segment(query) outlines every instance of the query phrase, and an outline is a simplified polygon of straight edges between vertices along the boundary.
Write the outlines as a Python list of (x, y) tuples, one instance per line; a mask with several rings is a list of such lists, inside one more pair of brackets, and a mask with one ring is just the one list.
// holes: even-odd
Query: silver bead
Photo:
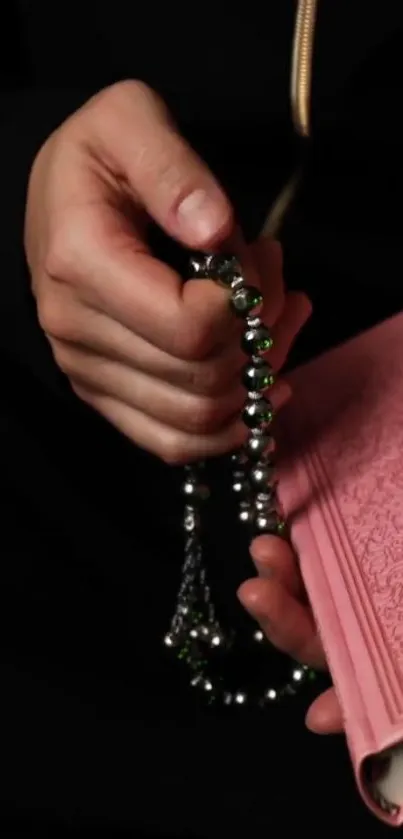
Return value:
[(186, 507), (184, 516), (183, 524), (185, 531), (189, 533), (193, 532), (199, 528), (200, 524), (200, 517), (197, 511), (192, 508)]
[(246, 286), (242, 284), (233, 291), (231, 298), (231, 306), (237, 316), (246, 317), (252, 314), (258, 314), (263, 305), (263, 298), (260, 290), (252, 286)]
[(299, 683), (303, 681), (305, 677), (305, 673), (303, 668), (295, 668), (292, 674), (292, 677), (293, 681)]
[(264, 696), (267, 702), (274, 702), (278, 699), (278, 694), (276, 690), (272, 688), (270, 688), (265, 692)]
[(227, 288), (230, 288), (236, 278), (242, 277), (242, 272), (240, 264), (234, 256), (222, 254), (215, 254), (210, 257), (209, 266), (210, 276), (217, 280), (217, 282)]
[(233, 453), (231, 456), (231, 460), (232, 466), (236, 469), (243, 466), (244, 465), (246, 461), (246, 457), (244, 452), (242, 451), (238, 451), (240, 452)]
[(233, 492), (238, 495), (245, 496), (249, 494), (250, 490), (250, 485), (246, 479), (238, 479), (233, 482), (232, 487)]
[(235, 277), (241, 275), (241, 268), (237, 259), (231, 255), (215, 254), (200, 254), (192, 257), (190, 261), (190, 271), (193, 277), (204, 279), (210, 279), (214, 280), (225, 287), (230, 288)]
[(237, 289), (245, 287), (245, 282), (243, 276), (240, 274), (234, 274), (233, 277), (231, 284), (231, 289), (234, 293)]
[(245, 450), (248, 457), (252, 460), (259, 460), (271, 451), (273, 447), (273, 438), (268, 435), (262, 435), (258, 436), (253, 436), (249, 437), (245, 444)]
[(242, 501), (239, 506), (239, 519), (241, 523), (248, 524), (252, 524), (254, 519), (254, 510), (249, 501)]
[(262, 512), (257, 515), (255, 519), (254, 524), (255, 531), (257, 535), (262, 534), (277, 534), (278, 530), (278, 519), (276, 513), (266, 513)]
[(224, 636), (220, 633), (216, 631), (211, 637), (210, 641), (211, 647), (216, 648), (222, 647), (224, 645), (225, 641)]
[(202, 685), (203, 690), (206, 692), (211, 692), (213, 689), (213, 685), (211, 681), (207, 679), (205, 679)]
[(245, 692), (238, 691), (240, 692), (235, 693), (234, 698), (235, 703), (239, 705), (243, 705), (246, 704), (247, 700), (247, 696)]
[(182, 490), (183, 494), (187, 499), (193, 503), (200, 503), (206, 500), (209, 496), (209, 491), (208, 487), (195, 481), (191, 480), (186, 480), (182, 486)]
[(174, 635), (171, 633), (167, 633), (164, 638), (164, 645), (169, 648), (174, 648), (177, 644), (177, 642)]
[(274, 489), (270, 487), (271, 491), (270, 492), (258, 493), (255, 500), (255, 510), (260, 513), (261, 512), (276, 512), (274, 505), (276, 501)]
[(259, 463), (251, 469), (249, 477), (252, 484), (255, 488), (259, 490), (263, 490), (270, 484), (273, 479), (275, 475), (275, 471), (273, 466), (268, 464), (259, 464)]
[(192, 639), (207, 642), (211, 639), (211, 629), (208, 625), (200, 625), (191, 629), (189, 634)]
[(275, 489), (276, 485), (274, 482), (269, 484), (264, 490), (257, 493), (256, 498), (256, 502), (260, 503), (266, 507), (272, 503), (275, 496)]
[(209, 263), (211, 259), (211, 256), (204, 254), (198, 254), (200, 255), (195, 255), (190, 259), (189, 266), (190, 270), (189, 272), (193, 277), (201, 279), (209, 277)]
[(253, 638), (256, 643), (262, 643), (264, 640), (264, 635), (262, 631), (260, 630), (256, 630), (253, 635)]
[(227, 706), (231, 705), (233, 701), (233, 694), (228, 691), (224, 693), (223, 698), (223, 704)]
[(249, 428), (254, 429), (258, 428), (265, 430), (269, 427), (273, 419), (273, 409), (271, 403), (263, 397), (261, 396), (258, 401), (247, 401), (242, 412), (242, 418), (244, 422)]

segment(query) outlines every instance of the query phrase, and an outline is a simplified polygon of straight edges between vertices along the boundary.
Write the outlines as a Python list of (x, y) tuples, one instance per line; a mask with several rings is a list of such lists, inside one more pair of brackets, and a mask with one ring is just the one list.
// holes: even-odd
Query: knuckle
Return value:
[(169, 466), (181, 466), (187, 462), (188, 458), (188, 451), (186, 445), (185, 447), (183, 436), (178, 434), (174, 434), (164, 440), (158, 454), (165, 463)]
[(207, 397), (199, 396), (193, 400), (193, 402), (186, 412), (186, 423), (190, 431), (197, 434), (208, 434), (217, 429), (220, 417), (216, 401)]
[(73, 344), (79, 344), (83, 337), (75, 311), (75, 307), (70, 308), (65, 301), (61, 300), (57, 294), (53, 294), (48, 292), (43, 292), (37, 299), (37, 303), (38, 321), (43, 331), (50, 339), (69, 342)]
[(223, 384), (223, 378), (217, 362), (208, 362), (206, 363), (200, 362), (195, 364), (190, 365), (187, 374), (187, 384), (190, 389), (197, 394), (208, 396), (218, 396), (222, 390)]
[(59, 367), (69, 378), (73, 378), (75, 374), (75, 366), (69, 346), (57, 341), (52, 341), (52, 347), (53, 355), (56, 362)]
[(63, 339), (66, 334), (66, 324), (63, 309), (53, 295), (44, 293), (37, 300), (37, 307), (39, 324), (43, 330), (49, 337)]
[(202, 399), (194, 401), (193, 406), (187, 406), (185, 417), (182, 430), (175, 429), (171, 428), (164, 439), (159, 442), (159, 455), (164, 462), (172, 466), (178, 466), (182, 465), (188, 461), (195, 446), (195, 438), (199, 437), (203, 438), (214, 435), (218, 421), (217, 411), (213, 403), (210, 400)]
[(72, 390), (79, 399), (83, 402), (92, 407), (96, 408), (96, 398), (92, 392), (85, 387), (84, 383), (77, 381), (70, 381), (70, 385)]
[(131, 101), (133, 98), (142, 99), (157, 98), (157, 97), (153, 90), (144, 82), (138, 79), (126, 78), (111, 85), (101, 93), (104, 98), (116, 100), (121, 98), (125, 101), (129, 96)]
[(194, 323), (182, 324), (172, 335), (172, 354), (182, 360), (189, 362), (198, 362), (204, 360), (210, 349), (210, 342), (209, 337), (205, 329)]
[(76, 244), (79, 240), (80, 232), (71, 217), (57, 227), (50, 240), (44, 259), (44, 269), (46, 274), (53, 279), (71, 279), (75, 276), (77, 263)]
[(95, 102), (97, 109), (101, 106), (103, 112), (106, 107), (111, 113), (122, 112), (127, 112), (127, 108), (153, 109), (154, 113), (157, 108), (163, 115), (168, 111), (164, 102), (154, 90), (142, 80), (128, 78), (117, 82), (105, 88), (97, 96)]

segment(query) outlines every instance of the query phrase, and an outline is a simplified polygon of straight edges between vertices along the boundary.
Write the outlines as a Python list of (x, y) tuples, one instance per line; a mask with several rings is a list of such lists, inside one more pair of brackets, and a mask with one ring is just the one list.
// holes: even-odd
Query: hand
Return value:
[[(258, 623), (269, 640), (279, 649), (288, 654), (300, 662), (320, 669), (326, 666), (324, 654), (306, 597), (291, 547), (283, 540), (274, 536), (261, 536), (252, 541), (251, 552), (259, 576), (244, 583), (238, 592), (241, 603)], [(306, 720), (307, 726), (314, 732), (324, 734), (341, 732), (343, 726), (340, 708), (333, 687), (322, 694), (312, 705), (308, 712)]]
[[(245, 432), (238, 418), (244, 395), (238, 374), (245, 359), (239, 348), (239, 321), (229, 312), (228, 293), (210, 280), (183, 284), (178, 274), (152, 256), (147, 241), (147, 229), (150, 218), (187, 248), (207, 250), (227, 240), (234, 228), (232, 208), (213, 176), (176, 130), (161, 100), (139, 82), (123, 82), (104, 90), (73, 115), (45, 142), (34, 163), (29, 184), (25, 231), (25, 246), (40, 323), (49, 341), (57, 364), (69, 379), (76, 394), (139, 445), (173, 464), (230, 451), (239, 445)], [(239, 255), (253, 283), (260, 283), (267, 299), (264, 317), (273, 327), (277, 346), (272, 361), (277, 368), (282, 362), (296, 333), (309, 315), (309, 304), (303, 295), (285, 295), (281, 272), (281, 254), (276, 244), (261, 243), (250, 250), (239, 241)], [(289, 387), (280, 383), (273, 389), (273, 407), (277, 407), (289, 396)]]

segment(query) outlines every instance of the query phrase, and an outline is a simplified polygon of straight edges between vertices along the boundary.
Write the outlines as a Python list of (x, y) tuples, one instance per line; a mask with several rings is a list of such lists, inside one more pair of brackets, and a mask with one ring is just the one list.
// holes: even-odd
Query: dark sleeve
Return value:
[(25, 258), (23, 240), (25, 209), (30, 170), (36, 155), (43, 143), (56, 127), (89, 98), (87, 92), (74, 90), (42, 90), (32, 87), (3, 91), (0, 95), (0, 158), (2, 162), (0, 201), (1, 210), (0, 245), (0, 349), (24, 365), (28, 365), (39, 378), (54, 380), (57, 373), (49, 348), (37, 321), (35, 305), (30, 288), (30, 280)]
[[(31, 168), (36, 155), (46, 138), (72, 113), (83, 104), (94, 91), (53, 87), (50, 80), (48, 88), (36, 84), (29, 53), (25, 48), (19, 19), (12, 9), (6, 15), (7, 24), (0, 35), (0, 159), (2, 164), (0, 199), (0, 352), (32, 370), (40, 378), (53, 381), (57, 375), (48, 346), (37, 321), (34, 302), (30, 290), (29, 276), (24, 256), (23, 235), (27, 187)], [(7, 45), (1, 42), (6, 39)]]

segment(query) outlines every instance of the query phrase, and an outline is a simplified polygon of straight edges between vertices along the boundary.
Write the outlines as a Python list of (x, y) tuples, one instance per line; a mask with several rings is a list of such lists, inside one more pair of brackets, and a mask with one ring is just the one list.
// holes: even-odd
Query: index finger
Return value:
[(74, 286), (80, 299), (93, 308), (106, 314), (160, 349), (176, 358), (203, 359), (240, 327), (228, 304), (228, 292), (217, 284), (208, 280), (187, 283), (172, 269), (155, 258), (133, 226), (116, 208), (106, 203), (76, 208), (67, 215), (57, 235), (61, 245), (56, 248), (56, 257), (51, 266), (52, 274)]

